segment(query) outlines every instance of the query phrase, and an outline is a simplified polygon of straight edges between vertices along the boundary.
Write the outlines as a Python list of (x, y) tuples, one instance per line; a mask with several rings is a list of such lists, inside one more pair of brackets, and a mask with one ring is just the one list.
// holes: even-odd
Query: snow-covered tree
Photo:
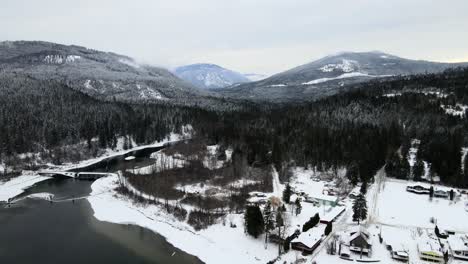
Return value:
[(356, 198), (354, 201), (353, 206), (353, 221), (358, 222), (359, 225), (359, 223), (367, 218), (367, 204), (366, 199), (364, 194), (360, 193)]

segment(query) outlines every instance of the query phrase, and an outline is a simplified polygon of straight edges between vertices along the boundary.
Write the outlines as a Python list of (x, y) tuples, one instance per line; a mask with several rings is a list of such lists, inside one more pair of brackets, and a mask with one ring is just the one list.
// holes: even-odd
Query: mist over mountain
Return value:
[(315, 99), (334, 94), (340, 91), (341, 87), (378, 78), (383, 78), (402, 75), (408, 75), (426, 73), (435, 73), (440, 72), (448, 68), (468, 65), (465, 63), (444, 63), (416, 60), (405, 59), (392, 55), (377, 51), (371, 52), (344, 52), (328, 56), (304, 65), (299, 66), (284, 72), (276, 74), (263, 80), (233, 87), (229, 87), (219, 91), (227, 97), (257, 99), (276, 101), (283, 101), (307, 99)]
[(267, 78), (268, 76), (269, 75), (254, 73), (244, 73), (246, 74), (242, 74), (251, 81), (259, 81)]
[(108, 52), (104, 52), (77, 46), (69, 46), (46, 42), (36, 41), (0, 42), (0, 74), (24, 74), (42, 80), (50, 80), (59, 81), (76, 90), (100, 99), (110, 100), (137, 101), (158, 101), (185, 100), (189, 98), (198, 97), (205, 94), (187, 83), (179, 79), (166, 69), (140, 64), (130, 57)]
[(247, 77), (242, 74), (222, 67), (214, 64), (205, 64), (201, 63), (199, 64), (193, 64), (179, 67), (174, 70), (175, 74), (182, 79), (192, 84), (196, 87), (203, 89), (214, 89), (227, 87), (236, 84), (250, 82), (251, 80)]

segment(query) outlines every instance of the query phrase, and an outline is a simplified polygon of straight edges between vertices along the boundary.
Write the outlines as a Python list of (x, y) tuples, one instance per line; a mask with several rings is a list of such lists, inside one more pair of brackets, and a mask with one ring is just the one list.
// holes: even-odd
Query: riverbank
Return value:
[[(243, 228), (243, 214), (231, 214), (227, 216), (225, 226), (222, 222), (214, 225), (204, 230), (196, 231), (189, 225), (179, 221), (170, 215), (164, 213), (163, 209), (155, 205), (147, 205), (135, 204), (126, 197), (117, 193), (114, 189), (118, 186), (118, 178), (116, 175), (96, 180), (92, 185), (92, 193), (88, 199), (94, 212), (94, 217), (101, 221), (122, 224), (133, 224), (147, 228), (165, 237), (168, 242), (188, 253), (196, 256), (206, 263), (225, 263), (229, 264), (246, 263), (265, 263), (275, 258), (278, 253), (278, 248), (270, 244), (266, 250), (263, 243), (261, 242), (262, 238), (255, 239), (245, 235)], [(228, 222), (232, 222), (237, 227), (231, 228)]]
[(169, 144), (177, 142), (181, 140), (187, 139), (191, 137), (191, 135), (187, 133), (182, 134), (170, 133), (164, 140), (155, 142), (151, 144), (139, 146), (124, 150), (122, 147), (119, 147), (114, 150), (108, 148), (105, 153), (99, 157), (81, 161), (77, 163), (68, 163), (60, 165), (48, 164), (50, 170), (76, 170), (88, 167), (105, 160), (115, 158), (121, 156), (125, 156), (133, 152), (141, 150), (148, 148), (153, 148), (162, 147), (166, 144)]
[(0, 181), (0, 202), (7, 202), (11, 198), (18, 196), (22, 193), (28, 188), (39, 182), (49, 179), (49, 177), (40, 176), (33, 174), (26, 174), (16, 177), (12, 178), (7, 181)]
[[(190, 137), (190, 135), (186, 133), (181, 135), (179, 134), (172, 133), (164, 140), (147, 145), (143, 145), (125, 150), (107, 150), (105, 154), (99, 157), (81, 161), (77, 163), (71, 163), (60, 165), (48, 164), (48, 170), (58, 170), (62, 171), (69, 170), (74, 170), (87, 167), (105, 160), (121, 156), (124, 156), (130, 153), (148, 148), (162, 147), (166, 144), (173, 143)], [(24, 171), (20, 176), (9, 179), (6, 181), (0, 181), (0, 202), (6, 202), (10, 199), (22, 194), (25, 190), (42, 181), (49, 179), (51, 177), (39, 176), (36, 172), (30, 171)]]

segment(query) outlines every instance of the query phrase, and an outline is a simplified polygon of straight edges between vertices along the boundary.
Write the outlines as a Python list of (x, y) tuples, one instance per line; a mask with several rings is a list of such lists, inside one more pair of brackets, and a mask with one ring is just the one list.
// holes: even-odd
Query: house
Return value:
[(468, 239), (467, 237), (459, 236), (451, 236), (448, 238), (448, 242), (451, 253), (454, 258), (464, 260), (468, 260)]
[(334, 207), (335, 206), (337, 205), (339, 201), (339, 197), (337, 196), (327, 194), (329, 193), (326, 193), (322, 194), (316, 194), (307, 196), (311, 199), (314, 199), (320, 203), (320, 204)]
[(424, 238), (426, 239), (422, 239), (418, 242), (417, 249), (418, 247), (419, 256), (421, 260), (434, 262), (438, 263), (442, 263), (444, 260), (444, 255), (440, 246), (440, 245), (437, 240), (430, 238)]
[(370, 234), (366, 231), (360, 226), (359, 226), (352, 230), (349, 234), (348, 240), (347, 244), (349, 245), (349, 249), (352, 251), (365, 254), (369, 254), (371, 251), (372, 246), (371, 243), (370, 238)]
[(325, 229), (318, 226), (313, 228), (312, 228), (306, 232), (302, 233), (291, 241), (291, 248), (295, 250), (301, 251), (304, 255), (310, 254), (319, 246), (323, 239), (324, 230)]

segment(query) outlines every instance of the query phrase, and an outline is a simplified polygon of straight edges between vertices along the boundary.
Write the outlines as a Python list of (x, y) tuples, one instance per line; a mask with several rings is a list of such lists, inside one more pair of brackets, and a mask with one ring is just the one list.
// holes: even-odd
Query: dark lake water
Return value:
[[(9, 208), (0, 207), (0, 264), (45, 263), (51, 264), (76, 263), (98, 264), (109, 263), (155, 263), (159, 264), (168, 263), (182, 264), (195, 263), (203, 263), (197, 258), (187, 254), (168, 243), (165, 238), (147, 229), (132, 225), (123, 225), (104, 222), (99, 221), (93, 217), (93, 211), (87, 199), (55, 203), (51, 203), (47, 201), (27, 198), (20, 201)], [(54, 194), (55, 198), (65, 198), (85, 196), (91, 192), (91, 182), (71, 179), (52, 179), (40, 183), (29, 189), (25, 195), (45, 192)], [(139, 159), (136, 164), (147, 162)]]

